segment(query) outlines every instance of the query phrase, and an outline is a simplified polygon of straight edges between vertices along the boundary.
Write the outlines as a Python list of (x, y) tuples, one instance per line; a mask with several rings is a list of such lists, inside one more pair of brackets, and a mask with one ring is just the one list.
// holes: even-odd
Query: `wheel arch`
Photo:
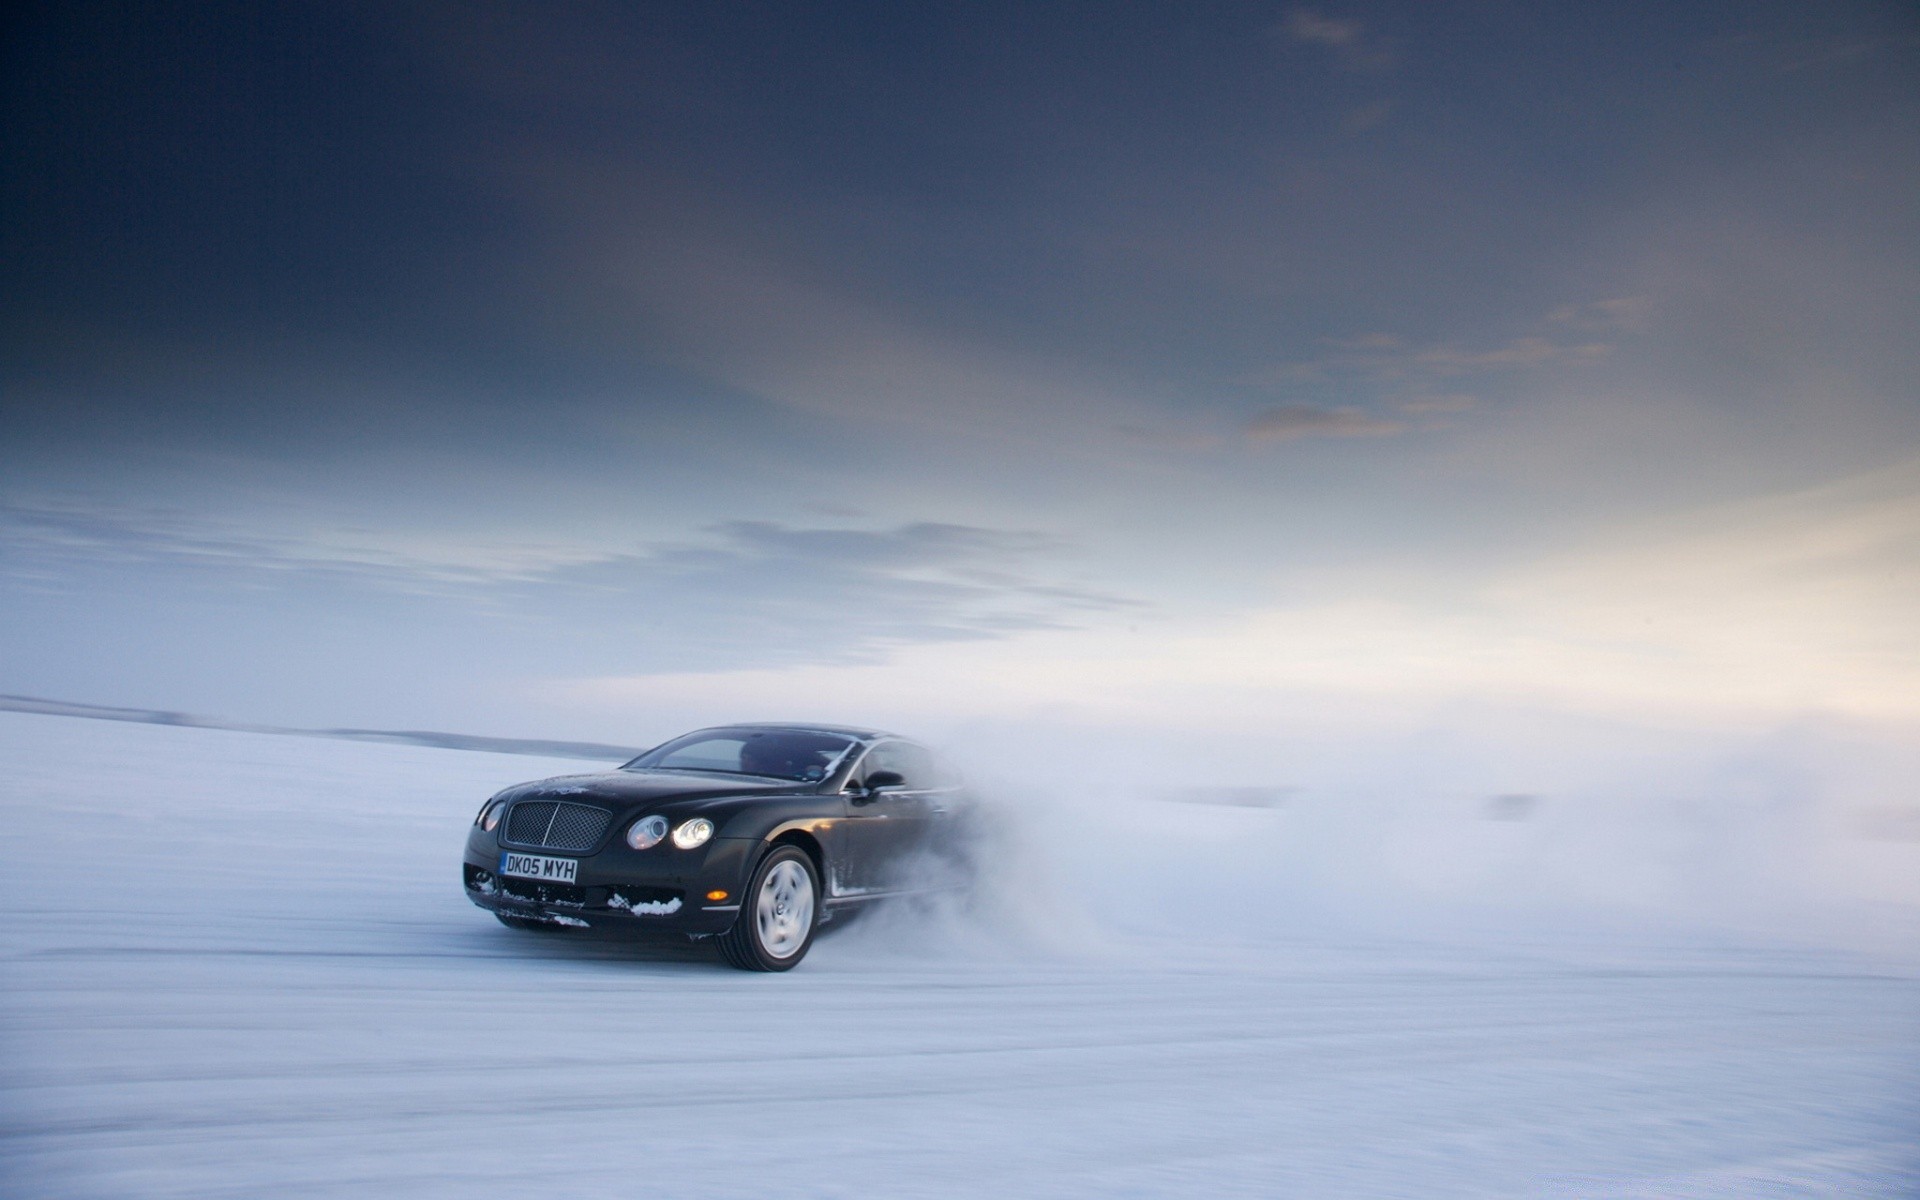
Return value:
[(824, 895), (827, 879), (824, 848), (814, 834), (803, 828), (788, 828), (768, 839), (766, 853), (782, 845), (794, 845), (803, 850), (812, 861), (817, 879)]

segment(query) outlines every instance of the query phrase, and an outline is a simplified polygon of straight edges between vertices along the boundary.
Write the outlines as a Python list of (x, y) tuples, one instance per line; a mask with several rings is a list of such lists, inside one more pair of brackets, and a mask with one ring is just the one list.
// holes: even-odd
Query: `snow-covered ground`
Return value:
[[(1709, 932), (1665, 917), (1479, 907), (1456, 920), (1404, 893), (1304, 870), (1312, 861), (1346, 863), (1365, 830), (1294, 825), (1280, 854), (1275, 812), (1134, 801), (1104, 829), (1094, 808), (1060, 810), (1031, 825), (982, 916), (881, 917), (832, 935), (791, 975), (732, 973), (697, 953), (507, 931), (465, 902), (458, 885), (457, 849), (478, 802), (501, 785), (586, 764), (456, 751), (0, 713), (0, 839), (4, 840), (0, 1184), (9, 1197), (654, 1196), (1872, 1197), (1920, 1196), (1920, 969), (1892, 943)], [(1422, 845), (1474, 861), (1553, 863), (1550, 825), (1490, 820), (1467, 836), (1404, 821), (1374, 840), (1417, 868)], [(1268, 886), (1260, 864), (1285, 863), (1291, 887)], [(1911, 916), (1861, 902), (1860, 923)]]

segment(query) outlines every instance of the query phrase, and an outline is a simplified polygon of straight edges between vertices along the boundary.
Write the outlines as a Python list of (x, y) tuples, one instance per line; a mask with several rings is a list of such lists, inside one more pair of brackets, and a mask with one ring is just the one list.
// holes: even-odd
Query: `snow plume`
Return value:
[(1920, 730), (1810, 719), (1766, 728), (1707, 732), (1593, 717), (1479, 708), (1390, 722), (1343, 722), (1320, 710), (1290, 727), (1193, 729), (980, 725), (958, 732), (953, 746), (989, 802), (997, 833), (974, 915), (1001, 931), (1053, 949), (1120, 946), (1165, 935), (1200, 942), (1308, 938), (1330, 930), (1425, 936), (1541, 935), (1584, 930), (1722, 931), (1917, 955), (1920, 951)]

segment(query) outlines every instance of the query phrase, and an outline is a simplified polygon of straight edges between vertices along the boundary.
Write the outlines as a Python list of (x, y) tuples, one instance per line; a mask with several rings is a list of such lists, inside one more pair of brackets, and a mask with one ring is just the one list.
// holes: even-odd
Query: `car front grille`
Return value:
[(515, 804), (508, 815), (503, 841), (509, 844), (534, 848), (576, 852), (590, 851), (597, 844), (612, 819), (612, 813), (602, 808), (566, 802), (542, 801), (526, 801)]

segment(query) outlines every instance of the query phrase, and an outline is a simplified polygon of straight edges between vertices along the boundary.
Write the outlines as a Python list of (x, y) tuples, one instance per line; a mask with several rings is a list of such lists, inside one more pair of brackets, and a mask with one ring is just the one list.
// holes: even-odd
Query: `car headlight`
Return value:
[(505, 810), (507, 801), (502, 800), (491, 800), (482, 808), (474, 823), (487, 832), (492, 832), (497, 826)]
[(696, 818), (680, 824), (673, 832), (672, 838), (675, 845), (682, 849), (690, 850), (703, 844), (711, 838), (714, 832), (714, 824), (706, 818)]
[(656, 814), (636, 820), (630, 827), (626, 836), (627, 843), (635, 850), (644, 850), (655, 846), (667, 836), (668, 824), (666, 817)]

